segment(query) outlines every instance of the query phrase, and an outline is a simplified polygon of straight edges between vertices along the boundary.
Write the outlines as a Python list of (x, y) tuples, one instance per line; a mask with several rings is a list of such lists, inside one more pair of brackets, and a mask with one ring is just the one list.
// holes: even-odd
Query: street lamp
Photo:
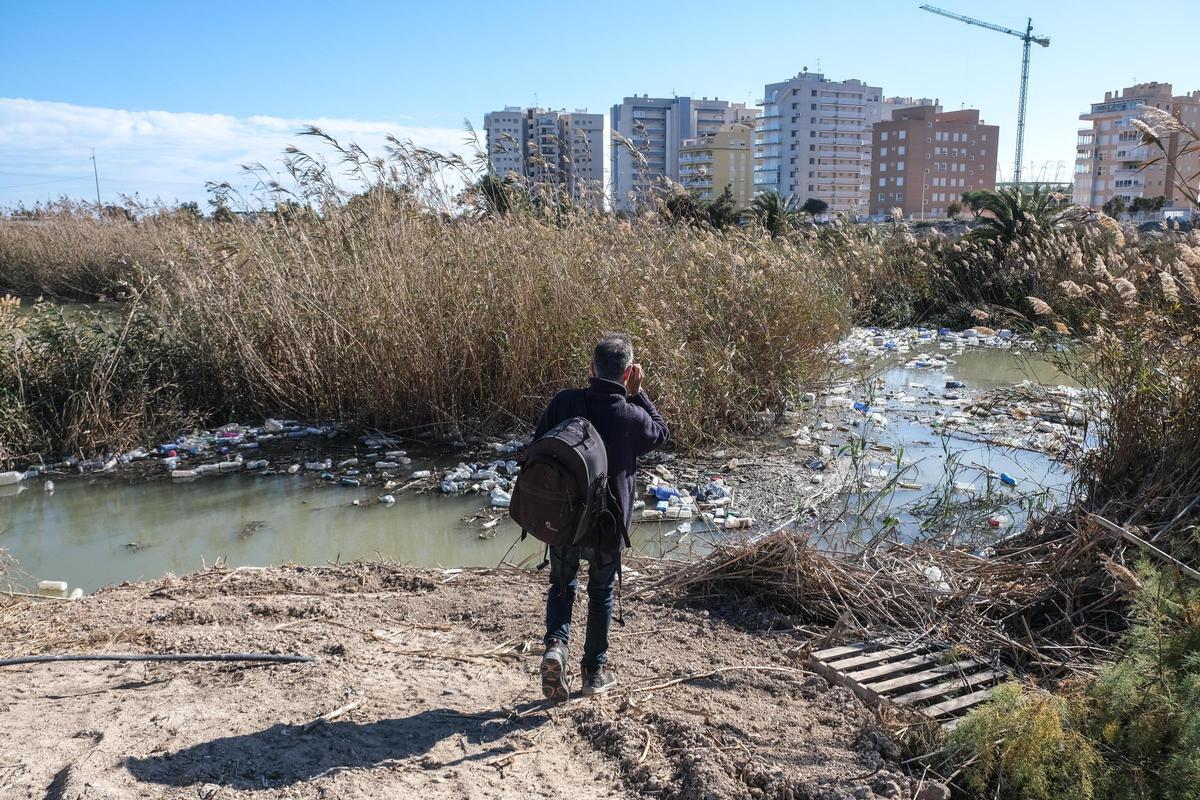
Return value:
[(928, 188), (928, 177), (930, 170), (926, 167), (923, 171), (922, 204), (921, 209), (921, 220), (926, 221), (925, 205), (926, 207), (926, 191)]

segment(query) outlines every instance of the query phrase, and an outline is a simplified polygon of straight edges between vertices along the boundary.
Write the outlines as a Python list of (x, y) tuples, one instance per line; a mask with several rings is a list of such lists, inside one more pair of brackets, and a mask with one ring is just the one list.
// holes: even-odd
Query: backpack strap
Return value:
[[(623, 589), (623, 560), (622, 555), (618, 552), (617, 557), (618, 561), (617, 568), (618, 587), (617, 592), (617, 613), (616, 620), (621, 627), (625, 627), (625, 622), (623, 616), (623, 605), (622, 601)], [(626, 533), (626, 541), (628, 541), (628, 537)]]

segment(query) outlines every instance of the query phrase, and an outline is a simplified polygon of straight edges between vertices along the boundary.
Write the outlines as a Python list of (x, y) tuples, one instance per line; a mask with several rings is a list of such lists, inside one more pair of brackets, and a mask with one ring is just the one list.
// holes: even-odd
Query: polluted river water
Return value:
[[(43, 492), (40, 482), (0, 487), (0, 547), (16, 559), (21, 572), (35, 579), (60, 580), (88, 592), (112, 583), (190, 572), (221, 560), (230, 567), (292, 563), (311, 564), (379, 557), (415, 565), (445, 568), (538, 563), (542, 546), (532, 539), (517, 543), (518, 530), (506, 519), (485, 539), (471, 516), (487, 506), (486, 496), (403, 493), (392, 506), (378, 503), (379, 488), (330, 485), (303, 474), (213, 476), (199, 480), (126, 482), (69, 478), (60, 480), (54, 493)], [(917, 420), (925, 411), (920, 404), (909, 414), (892, 413), (873, 439), (884, 447), (872, 453), (884, 467), (900, 453), (905, 468), (890, 464), (908, 489), (896, 485), (870, 513), (892, 515), (915, 531), (920, 521), (910, 507), (935, 493), (940, 482), (949, 481), (947, 463), (956, 462), (952, 478), (985, 486), (987, 473), (1011, 475), (1024, 490), (1033, 487), (1059, 497), (1071, 478), (1067, 468), (1045, 453), (986, 445), (963, 436), (939, 434)], [(942, 390), (948, 373), (979, 392), (1028, 380), (1053, 386), (1070, 382), (1047, 361), (1008, 350), (975, 348), (953, 354), (954, 365), (942, 370), (906, 368), (901, 357), (879, 364), (868, 379), (879, 393), (925, 387), (930, 398)], [(692, 537), (675, 536), (675, 523), (639, 523), (632, 529), (633, 546), (645, 554), (684, 557), (706, 549), (705, 530)], [(1022, 524), (1025, 512), (1010, 502), (998, 534)], [(429, 466), (450, 469), (457, 459), (447, 458)], [(797, 448), (795, 458), (803, 463), (809, 456)]]

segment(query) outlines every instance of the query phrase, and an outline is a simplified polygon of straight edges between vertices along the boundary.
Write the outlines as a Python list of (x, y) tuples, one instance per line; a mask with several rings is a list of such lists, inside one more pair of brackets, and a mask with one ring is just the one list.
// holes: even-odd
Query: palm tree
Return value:
[(785, 200), (778, 192), (768, 191), (756, 196), (751, 204), (750, 210), (761, 226), (773, 237), (785, 234), (791, 227), (797, 215), (793, 197)]
[(1072, 207), (1061, 206), (1061, 195), (1035, 183), (1030, 191), (1025, 191), (1018, 185), (983, 194), (977, 201), (980, 214), (978, 218), (981, 225), (971, 234), (983, 240), (992, 242), (998, 245), (1005, 245), (1024, 235), (1060, 226), (1076, 217), (1078, 212)]

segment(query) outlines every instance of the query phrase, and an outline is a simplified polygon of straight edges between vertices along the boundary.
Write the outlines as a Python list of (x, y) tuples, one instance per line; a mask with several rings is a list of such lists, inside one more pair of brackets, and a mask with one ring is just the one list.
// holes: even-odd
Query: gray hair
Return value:
[(593, 366), (597, 377), (602, 379), (620, 383), (623, 379), (625, 370), (633, 363), (633, 350), (631, 340), (628, 334), (611, 333), (605, 335), (597, 344), (594, 351)]

